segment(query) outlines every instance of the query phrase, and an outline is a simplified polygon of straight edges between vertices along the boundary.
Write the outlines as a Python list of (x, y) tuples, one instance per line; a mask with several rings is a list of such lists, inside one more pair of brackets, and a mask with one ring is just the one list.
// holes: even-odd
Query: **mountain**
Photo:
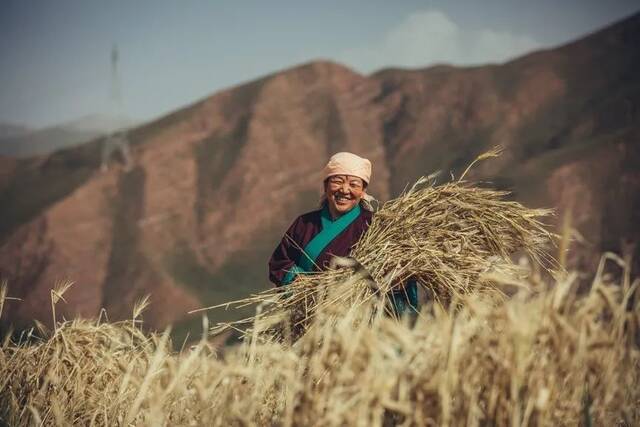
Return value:
[(0, 140), (5, 138), (12, 137), (24, 134), (30, 131), (28, 127), (19, 124), (9, 123), (0, 123)]
[[(622, 240), (640, 241), (640, 163), (638, 106), (640, 102), (640, 15), (636, 15), (606, 29), (559, 48), (536, 52), (504, 64), (474, 67), (437, 66), (418, 70), (387, 69), (366, 77), (340, 65), (322, 61), (298, 66), (218, 93), (129, 132), (133, 164), (127, 167), (115, 157), (107, 171), (99, 169), (104, 138), (43, 156), (7, 161), (7, 173), (0, 177), (0, 275), (8, 280), (11, 294), (24, 300), (6, 302), (4, 323), (25, 324), (35, 317), (50, 323), (49, 293), (57, 279), (70, 279), (76, 282), (56, 311), (61, 315), (96, 316), (103, 306), (111, 319), (129, 317), (133, 301), (150, 292), (152, 303), (145, 316), (146, 325), (158, 327), (183, 319), (189, 309), (242, 297), (268, 286), (265, 267), (271, 251), (294, 216), (317, 207), (321, 189), (321, 170), (330, 154), (347, 149), (369, 158), (375, 166), (370, 191), (383, 201), (397, 194), (418, 177), (441, 169), (443, 182), (451, 172), (457, 176), (476, 155), (499, 143), (507, 150), (502, 157), (479, 164), (467, 177), (513, 191), (515, 198), (533, 206), (558, 207), (555, 225), (570, 211), (573, 224), (585, 238), (569, 260), (572, 266), (592, 268), (603, 250), (620, 250)], [(240, 314), (219, 310), (208, 313), (213, 320), (227, 320)]]
[(118, 129), (133, 126), (134, 122), (130, 119), (95, 114), (85, 116), (67, 123), (35, 130), (31, 130), (13, 125), (0, 126), (0, 155), (16, 157), (24, 157), (48, 154), (60, 149), (80, 144), (89, 141)]

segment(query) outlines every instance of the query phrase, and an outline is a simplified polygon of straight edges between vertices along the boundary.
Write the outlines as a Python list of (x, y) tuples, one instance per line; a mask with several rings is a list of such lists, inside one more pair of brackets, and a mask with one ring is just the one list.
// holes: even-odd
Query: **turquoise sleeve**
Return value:
[(297, 264), (294, 264), (290, 270), (288, 271), (283, 280), (281, 284), (282, 285), (287, 285), (294, 281), (298, 274), (304, 273), (304, 270), (300, 268)]

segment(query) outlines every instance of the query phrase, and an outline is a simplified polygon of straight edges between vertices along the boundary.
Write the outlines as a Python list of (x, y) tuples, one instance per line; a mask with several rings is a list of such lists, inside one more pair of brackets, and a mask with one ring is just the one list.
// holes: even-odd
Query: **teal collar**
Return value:
[(349, 211), (334, 220), (331, 215), (327, 203), (325, 203), (322, 209), (320, 215), (321, 219), (322, 231), (333, 226), (337, 223), (343, 223), (350, 224), (354, 219), (358, 217), (361, 211), (360, 205), (358, 204), (353, 208)]

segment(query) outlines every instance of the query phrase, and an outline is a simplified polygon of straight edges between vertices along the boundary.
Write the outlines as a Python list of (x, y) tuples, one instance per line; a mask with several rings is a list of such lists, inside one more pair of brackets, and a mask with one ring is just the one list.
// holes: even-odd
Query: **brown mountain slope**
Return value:
[[(531, 204), (558, 207), (560, 211), (571, 208), (575, 223), (594, 247), (588, 258), (601, 250), (619, 250), (622, 236), (640, 240), (637, 224), (640, 201), (638, 190), (640, 155), (639, 149), (640, 53), (636, 41), (640, 39), (640, 15), (636, 15), (619, 24), (561, 48), (535, 53), (501, 66), (458, 69), (442, 67), (413, 71), (388, 70), (374, 76), (381, 81), (386, 95), (382, 101), (391, 106), (384, 125), (392, 178), (391, 188), (394, 193), (426, 170), (458, 170), (472, 160), (474, 156), (498, 143), (508, 150), (499, 160), (485, 163), (471, 173), (470, 178), (487, 179), (514, 191), (519, 199)], [(581, 259), (586, 263), (593, 263), (593, 259)]]
[[(320, 171), (327, 158), (336, 151), (351, 150), (372, 159), (375, 168), (371, 192), (385, 201), (418, 177), (439, 169), (456, 173), (478, 153), (499, 142), (508, 149), (504, 157), (476, 168), (471, 177), (513, 189), (516, 197), (533, 205), (572, 207), (579, 230), (593, 243), (573, 262), (590, 263), (595, 252), (616, 247), (623, 236), (638, 239), (638, 161), (639, 52), (632, 41), (638, 39), (640, 16), (635, 16), (617, 25), (562, 48), (535, 53), (503, 65), (470, 68), (436, 67), (414, 71), (388, 70), (366, 77), (327, 61), (297, 67), (216, 94), (132, 132), (134, 164), (129, 171), (116, 162), (107, 173), (99, 172), (100, 141), (39, 158), (21, 160), (2, 178), (0, 200), (5, 208), (0, 213), (0, 274), (9, 280), (11, 293), (25, 301), (8, 303), (3, 319), (16, 324), (50, 317), (49, 290), (56, 280), (67, 278), (76, 281), (59, 313), (94, 315), (104, 306), (112, 318), (127, 317), (134, 299), (151, 292), (152, 304), (144, 320), (154, 327), (182, 318), (187, 309), (240, 297), (269, 285), (266, 280), (266, 261), (280, 234), (298, 213), (315, 208), (320, 192)], [(231, 318), (237, 314), (214, 312), (215, 319)]]

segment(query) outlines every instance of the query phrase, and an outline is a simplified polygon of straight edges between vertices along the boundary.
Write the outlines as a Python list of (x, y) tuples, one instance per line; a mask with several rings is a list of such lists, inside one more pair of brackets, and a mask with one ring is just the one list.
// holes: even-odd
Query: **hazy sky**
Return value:
[(335, 60), (365, 74), (389, 66), (422, 67), (436, 63), (471, 64), (503, 61), (540, 47), (554, 46), (579, 37), (640, 10), (640, 0), (530, 0), (420, 1), (416, 0), (322, 1), (254, 1), (64, 0), (0, 0), (0, 122), (15, 122), (34, 127), (51, 125), (95, 113), (109, 113), (110, 51), (115, 42), (119, 48), (125, 111), (130, 118), (147, 120), (191, 103), (224, 88), (300, 63), (320, 58)]

